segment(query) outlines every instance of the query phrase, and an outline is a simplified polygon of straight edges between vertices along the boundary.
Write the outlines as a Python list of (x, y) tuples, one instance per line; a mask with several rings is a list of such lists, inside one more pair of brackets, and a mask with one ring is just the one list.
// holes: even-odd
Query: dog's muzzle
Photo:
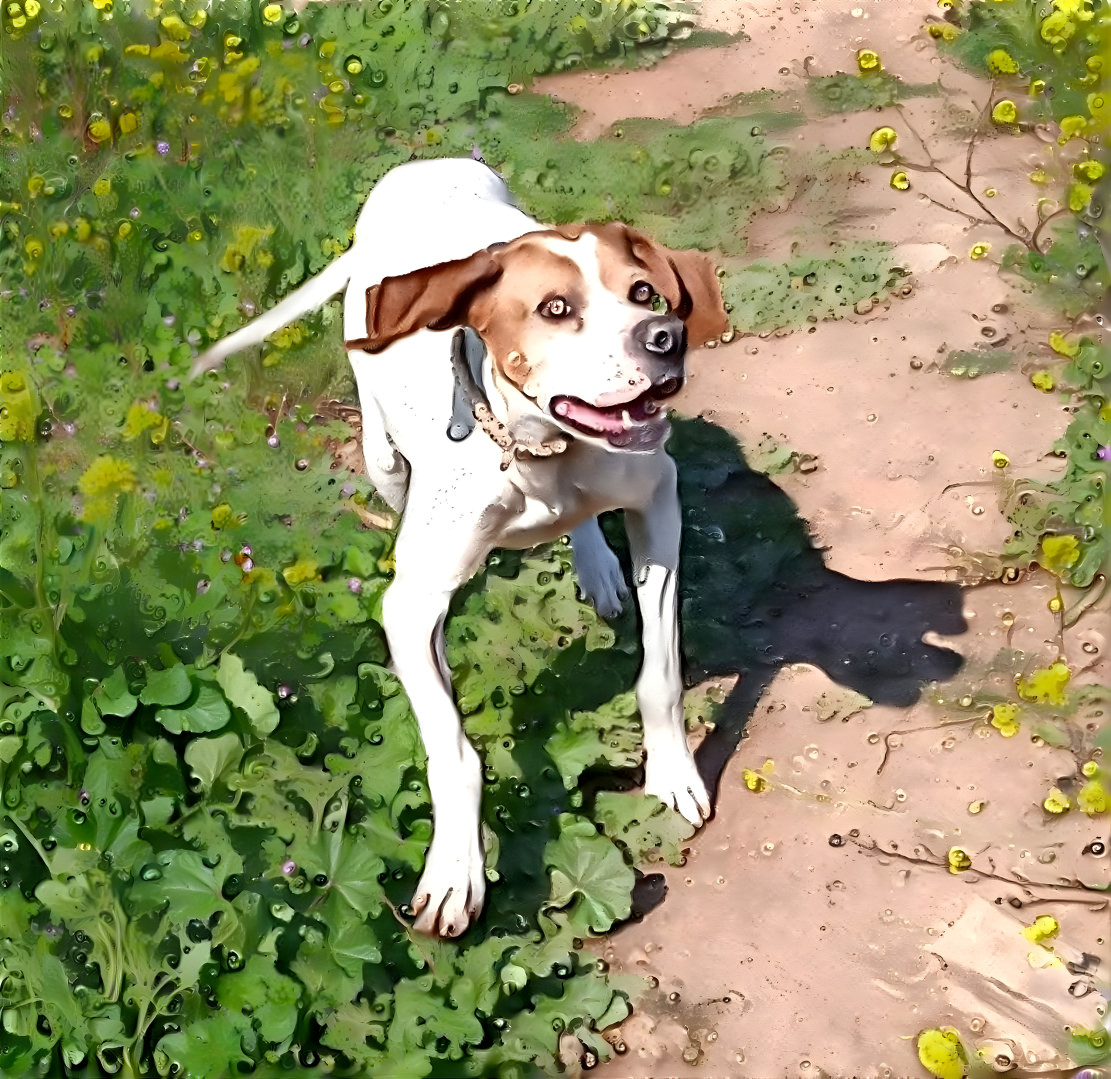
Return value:
[(682, 386), (682, 376), (668, 374), (661, 378), (648, 390), (632, 400), (600, 408), (574, 396), (562, 395), (552, 398), (549, 406), (553, 416), (580, 433), (604, 439), (614, 448), (629, 450), (653, 450), (666, 438), (669, 428), (662, 400), (675, 394)]

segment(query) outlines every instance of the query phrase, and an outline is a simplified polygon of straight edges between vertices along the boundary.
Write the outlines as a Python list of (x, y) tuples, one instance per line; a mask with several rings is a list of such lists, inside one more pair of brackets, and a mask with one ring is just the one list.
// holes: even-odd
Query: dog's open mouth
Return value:
[(658, 390), (651, 390), (630, 401), (607, 407), (598, 407), (572, 396), (558, 396), (552, 399), (550, 406), (552, 414), (571, 427), (586, 434), (605, 438), (613, 447), (627, 449), (648, 449), (658, 444), (667, 432), (666, 411)]

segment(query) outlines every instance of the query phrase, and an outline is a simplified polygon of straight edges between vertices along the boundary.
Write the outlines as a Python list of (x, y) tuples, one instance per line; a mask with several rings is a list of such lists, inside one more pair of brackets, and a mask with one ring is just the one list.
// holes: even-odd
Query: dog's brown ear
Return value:
[(696, 348), (720, 337), (732, 327), (724, 305), (720, 284), (713, 260), (703, 252), (692, 250), (680, 251), (668, 251), (668, 259), (679, 280), (683, 296), (676, 312), (686, 325), (689, 347)]
[(347, 349), (361, 349), (372, 353), (379, 352), (398, 339), (425, 328), (445, 329), (465, 322), (471, 304), (477, 294), (497, 281), (503, 272), (501, 266), (489, 251), (482, 250), (466, 258), (416, 270), (407, 274), (383, 279), (381, 283), (366, 289), (367, 337), (346, 341)]
[(706, 253), (693, 250), (676, 251), (665, 247), (644, 233), (622, 222), (593, 227), (603, 239), (610, 239), (623, 247), (627, 256), (644, 268), (648, 278), (660, 291), (673, 313), (684, 321), (690, 347), (697, 348), (727, 332), (730, 327), (713, 261)]

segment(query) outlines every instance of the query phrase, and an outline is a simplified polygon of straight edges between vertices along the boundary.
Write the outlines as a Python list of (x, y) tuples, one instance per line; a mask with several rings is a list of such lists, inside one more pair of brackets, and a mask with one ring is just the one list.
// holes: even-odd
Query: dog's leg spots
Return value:
[(591, 604), (601, 617), (609, 619), (618, 617), (629, 593), (619, 560), (605, 540), (597, 519), (591, 518), (569, 533), (582, 597)]

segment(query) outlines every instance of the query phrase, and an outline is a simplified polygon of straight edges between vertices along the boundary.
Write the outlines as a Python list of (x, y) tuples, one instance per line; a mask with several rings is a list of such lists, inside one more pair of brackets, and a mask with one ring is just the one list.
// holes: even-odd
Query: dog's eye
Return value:
[(538, 309), (539, 314), (545, 317), (550, 318), (560, 319), (568, 317), (571, 313), (571, 306), (567, 300), (561, 296), (557, 296), (548, 299), (542, 302)]
[(629, 300), (634, 303), (640, 305), (646, 305), (650, 303), (656, 294), (652, 285), (644, 281), (637, 281), (632, 287), (629, 293)]

